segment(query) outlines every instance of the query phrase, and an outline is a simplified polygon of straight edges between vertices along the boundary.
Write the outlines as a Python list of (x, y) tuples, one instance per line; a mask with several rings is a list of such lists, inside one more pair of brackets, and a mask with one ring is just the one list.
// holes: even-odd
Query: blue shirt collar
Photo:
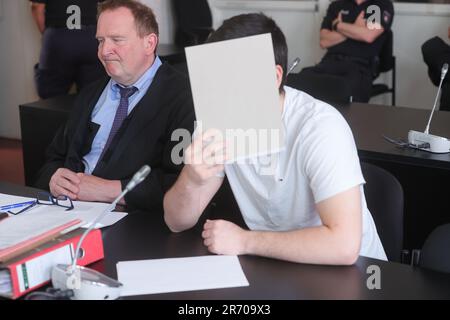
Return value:
[[(130, 85), (135, 87), (139, 90), (137, 92), (142, 91), (140, 90), (148, 88), (147, 84), (151, 82), (160, 66), (162, 65), (162, 63), (160, 59), (157, 55), (152, 65), (134, 84)], [(115, 81), (116, 80), (111, 79), (110, 84), (110, 88), (113, 93), (113, 97), (119, 99), (120, 95), (119, 90), (116, 85), (121, 85)]]

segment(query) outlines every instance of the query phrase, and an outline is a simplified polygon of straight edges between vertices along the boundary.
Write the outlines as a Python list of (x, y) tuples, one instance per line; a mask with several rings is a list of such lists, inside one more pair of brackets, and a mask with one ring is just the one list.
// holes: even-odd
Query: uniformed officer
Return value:
[(97, 50), (98, 44), (95, 37), (96, 27), (97, 3), (104, 0), (30, 0), (33, 17), (37, 24), (39, 31), (43, 34), (42, 45), (39, 62), (35, 67), (35, 81), (38, 94), (41, 98), (47, 98), (68, 93), (71, 87), (75, 83), (78, 91), (83, 87), (102, 76), (106, 75), (102, 66), (97, 57)]
[(388, 0), (338, 0), (331, 3), (323, 20), (320, 33), (320, 46), (328, 50), (319, 64), (313, 67), (302, 69), (301, 75), (307, 77), (310, 72), (336, 75), (344, 78), (350, 86), (353, 97), (353, 101), (366, 102), (370, 99), (370, 92), (374, 75), (375, 62), (380, 53), (382, 47), (392, 23), (394, 12), (392, 2)]

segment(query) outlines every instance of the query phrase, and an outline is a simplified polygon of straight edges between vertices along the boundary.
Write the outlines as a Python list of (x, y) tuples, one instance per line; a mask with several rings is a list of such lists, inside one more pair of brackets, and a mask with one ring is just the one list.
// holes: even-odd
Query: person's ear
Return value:
[(149, 54), (154, 53), (155, 53), (158, 42), (158, 37), (156, 34), (152, 33), (144, 37), (144, 46), (146, 50)]
[(278, 65), (276, 65), (276, 73), (277, 83), (277, 87), (280, 88), (281, 84), (282, 83), (284, 74), (282, 66)]

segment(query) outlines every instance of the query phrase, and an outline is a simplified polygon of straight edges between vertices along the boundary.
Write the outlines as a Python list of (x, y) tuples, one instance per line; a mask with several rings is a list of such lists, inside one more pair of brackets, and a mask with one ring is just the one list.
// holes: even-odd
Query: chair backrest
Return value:
[(425, 268), (437, 271), (442, 272), (450, 273), (450, 224), (446, 224), (440, 226), (433, 230), (431, 234), (427, 237), (420, 253), (419, 266)]
[(346, 104), (351, 102), (351, 89), (347, 81), (344, 81), (343, 77), (313, 72), (304, 72), (304, 68), (300, 73), (290, 73), (287, 78), (287, 85), (307, 93), (315, 98), (326, 102), (332, 104), (336, 103), (341, 104)]
[(386, 33), (386, 37), (383, 44), (380, 52), (379, 57), (378, 73), (382, 72), (386, 72), (392, 70), (394, 67), (395, 61), (394, 63), (393, 46), (393, 33), (391, 29), (389, 29)]
[[(183, 46), (196, 44), (204, 42), (212, 29), (212, 17), (209, 5), (207, 0), (173, 0), (174, 9), (177, 27), (176, 41), (178, 45)], [(195, 36), (196, 39), (193, 39), (189, 36)]]
[(361, 162), (361, 169), (366, 182), (364, 186), (364, 192), (368, 208), (371, 213), (377, 228), (377, 231), (387, 256), (390, 261), (401, 262), (401, 253), (403, 245), (403, 213), (404, 199), (402, 187), (397, 179), (389, 172), (379, 167), (369, 163)]

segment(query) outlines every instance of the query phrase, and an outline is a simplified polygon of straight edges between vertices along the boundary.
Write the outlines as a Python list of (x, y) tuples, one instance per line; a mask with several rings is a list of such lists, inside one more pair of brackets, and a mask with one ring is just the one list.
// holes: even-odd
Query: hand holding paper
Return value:
[(210, 179), (216, 176), (220, 172), (224, 171), (224, 164), (227, 159), (225, 142), (219, 131), (212, 129), (210, 129), (205, 132), (197, 135), (194, 139), (192, 143), (187, 149), (185, 155), (185, 171), (189, 178), (189, 180), (198, 186), (204, 185)]
[(219, 130), (228, 144), (227, 153), (231, 161), (275, 152), (281, 149), (284, 143), (281, 116), (281, 108), (277, 83), (274, 53), (270, 33), (249, 37), (212, 43), (186, 48), (186, 55), (196, 115), (198, 120), (196, 130), (201, 132), (213, 128)]

